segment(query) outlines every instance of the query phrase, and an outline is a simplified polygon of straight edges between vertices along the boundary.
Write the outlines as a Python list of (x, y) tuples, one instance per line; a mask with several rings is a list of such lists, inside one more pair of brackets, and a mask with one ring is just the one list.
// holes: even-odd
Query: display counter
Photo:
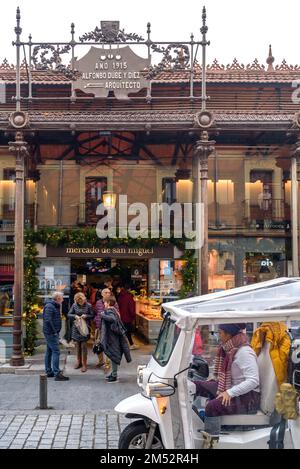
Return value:
[(147, 342), (151, 343), (155, 343), (158, 337), (160, 330), (162, 322), (161, 313), (161, 303), (156, 300), (146, 299), (136, 299), (136, 330)]

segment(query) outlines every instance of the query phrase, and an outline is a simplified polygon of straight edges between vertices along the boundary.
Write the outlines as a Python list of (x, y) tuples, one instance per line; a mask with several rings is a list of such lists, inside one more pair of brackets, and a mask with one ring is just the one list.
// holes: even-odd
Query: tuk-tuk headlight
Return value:
[(148, 383), (146, 387), (146, 393), (148, 397), (154, 397), (159, 398), (172, 396), (175, 392), (175, 388), (173, 386), (165, 384), (166, 383), (155, 382), (157, 383)]
[(138, 366), (137, 371), (137, 383), (139, 387), (143, 387), (144, 381), (144, 373), (143, 375), (144, 370), (146, 367), (146, 365), (140, 365), (142, 366)]

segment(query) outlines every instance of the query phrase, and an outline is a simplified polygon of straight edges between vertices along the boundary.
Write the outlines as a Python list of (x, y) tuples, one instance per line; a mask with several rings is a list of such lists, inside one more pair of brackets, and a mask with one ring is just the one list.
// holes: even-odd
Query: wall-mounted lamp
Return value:
[(108, 209), (115, 208), (116, 204), (116, 197), (117, 197), (115, 193), (111, 191), (107, 191), (103, 193), (103, 203), (104, 207)]

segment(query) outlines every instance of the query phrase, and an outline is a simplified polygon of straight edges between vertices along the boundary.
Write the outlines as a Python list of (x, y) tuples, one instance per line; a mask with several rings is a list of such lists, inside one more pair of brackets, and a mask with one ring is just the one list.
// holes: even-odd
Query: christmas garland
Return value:
[(26, 334), (24, 342), (24, 349), (26, 355), (33, 355), (36, 345), (37, 333), (37, 317), (38, 289), (39, 283), (37, 277), (37, 269), (39, 265), (37, 258), (38, 252), (34, 242), (29, 233), (26, 232), (24, 242), (24, 302), (23, 316), (26, 330)]
[(112, 238), (100, 239), (97, 235), (95, 228), (66, 229), (52, 228), (41, 228), (36, 232), (28, 231), (33, 242), (54, 247), (68, 246), (73, 247), (88, 247), (92, 246), (99, 247), (116, 247), (125, 245), (129, 247), (136, 248), (140, 247), (149, 248), (157, 246), (167, 246), (171, 244), (183, 250), (184, 250), (184, 246), (185, 240), (181, 238), (174, 238), (166, 239), (161, 237), (159, 238), (118, 238), (120, 237)]
[(182, 273), (183, 284), (181, 290), (180, 295), (182, 299), (192, 296), (196, 293), (197, 289), (197, 261), (195, 257), (195, 250), (186, 250), (181, 259), (186, 261), (186, 262), (183, 268)]

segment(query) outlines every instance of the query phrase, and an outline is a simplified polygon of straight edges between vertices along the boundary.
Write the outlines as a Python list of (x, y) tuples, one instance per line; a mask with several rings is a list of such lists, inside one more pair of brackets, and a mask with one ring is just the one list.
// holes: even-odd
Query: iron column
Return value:
[(23, 138), (23, 134), (21, 131), (17, 131), (15, 135), (15, 141), (9, 143), (9, 150), (15, 155), (16, 159), (15, 208), (15, 249), (14, 272), (14, 311), (13, 334), (13, 354), (11, 360), (11, 366), (24, 366), (24, 358), (22, 350), (22, 324), (23, 302), (23, 283), (24, 235), (24, 175), (25, 157), (27, 154), (27, 145)]
[(299, 256), (300, 248), (299, 244), (300, 240), (299, 235), (299, 205), (298, 196), (300, 177), (300, 141), (297, 141), (295, 145), (294, 152), (292, 159), (291, 173), (292, 189), (292, 199), (291, 203), (292, 209), (292, 248), (293, 270), (293, 275), (297, 277), (299, 276)]
[(208, 184), (207, 185), (208, 177), (208, 158), (215, 150), (215, 141), (209, 139), (208, 132), (203, 130), (200, 140), (196, 142), (195, 152), (198, 159), (198, 172), (197, 176), (200, 181), (200, 201), (203, 206), (203, 217), (202, 221), (203, 225), (202, 231), (204, 235), (203, 238), (203, 244), (201, 250), (199, 248), (198, 265), (199, 275), (198, 288), (198, 292), (202, 294), (208, 293), (208, 194), (207, 190)]
[(202, 225), (203, 240), (202, 248), (198, 250), (198, 293), (202, 295), (208, 293), (208, 197), (207, 193), (208, 169), (208, 158), (215, 150), (215, 141), (210, 141), (207, 130), (213, 123), (213, 117), (211, 113), (206, 110), (206, 103), (208, 99), (206, 92), (206, 48), (210, 43), (206, 37), (208, 30), (206, 23), (206, 9), (204, 6), (202, 13), (202, 28), (201, 26), (202, 39), (201, 43), (202, 49), (202, 108), (197, 119), (198, 124), (202, 129), (201, 135), (195, 146), (194, 152), (197, 162), (197, 182), (196, 186), (197, 190), (197, 202), (202, 204), (202, 214), (203, 212)]

